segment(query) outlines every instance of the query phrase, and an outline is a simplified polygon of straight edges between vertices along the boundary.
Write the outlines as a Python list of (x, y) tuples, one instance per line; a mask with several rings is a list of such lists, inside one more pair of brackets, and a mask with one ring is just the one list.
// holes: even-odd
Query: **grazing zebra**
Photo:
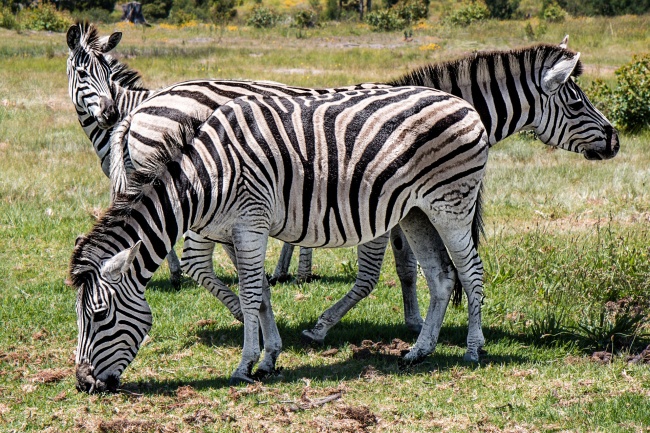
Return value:
[[(385, 89), (361, 90), (295, 98), (252, 96), (239, 98), (220, 107), (204, 123), (191, 143), (173, 142), (151, 155), (147, 166), (136, 170), (128, 180), (126, 194), (117, 193), (113, 204), (91, 232), (74, 249), (69, 274), (78, 291), (77, 308), (79, 335), (76, 360), (78, 389), (90, 391), (116, 388), (123, 369), (129, 364), (152, 323), (151, 313), (144, 296), (145, 285), (178, 238), (189, 229), (213, 241), (233, 244), (240, 278), (240, 297), (244, 319), (244, 342), (242, 360), (232, 376), (234, 381), (253, 381), (252, 370), (260, 355), (258, 331), (262, 328), (265, 356), (256, 373), (259, 378), (273, 371), (282, 344), (274, 319), (263, 268), (268, 236), (308, 247), (341, 247), (365, 244), (388, 236), (388, 230), (400, 223), (425, 273), (431, 292), (431, 305), (423, 331), (406, 359), (424, 357), (433, 351), (449, 296), (439, 292), (436, 230), (449, 250), (470, 300), (482, 293), (482, 266), (472, 242), (471, 228), (487, 155), (487, 135), (477, 113), (467, 102), (442, 92), (419, 87), (398, 87)], [(186, 140), (190, 134), (182, 132), (176, 140)]]
[[(146, 158), (146, 152), (138, 151), (147, 148), (148, 142), (144, 136), (160, 140), (164, 134), (170, 134), (178, 130), (179, 124), (189, 121), (201, 123), (219, 106), (236, 97), (253, 94), (280, 95), (314, 95), (361, 87), (355, 86), (337, 89), (311, 89), (286, 86), (278, 83), (237, 80), (196, 80), (179, 83), (154, 91), (143, 88), (140, 84), (139, 74), (106, 54), (115, 48), (121, 40), (121, 33), (117, 32), (101, 39), (95, 26), (87, 23), (77, 23), (69, 28), (67, 38), (70, 53), (67, 63), (70, 96), (75, 106), (80, 124), (91, 141), (100, 160), (103, 172), (111, 178), (111, 165), (123, 169)], [(191, 277), (223, 302), (237, 319), (242, 320), (238, 297), (214, 275), (212, 260), (214, 244), (189, 231), (185, 238), (182, 264), (176, 257), (175, 253), (171, 250), (168, 260), (174, 287), (180, 284), (181, 268)], [(116, 123), (137, 107), (140, 114), (137, 119), (143, 127), (136, 130), (147, 132), (140, 135), (134, 132), (129, 143), (131, 153), (113, 152), (113, 157), (117, 161), (111, 163), (110, 138)], [(304, 253), (300, 268), (311, 272), (311, 254)], [(134, 145), (138, 138), (142, 138), (139, 148)], [(232, 250), (226, 246), (225, 250), (232, 257)], [(379, 87), (379, 85), (368, 85), (365, 87)]]
[[(586, 158), (598, 160), (613, 157), (619, 149), (618, 134), (607, 119), (594, 107), (572, 77), (576, 77), (581, 73), (580, 54), (567, 51), (568, 35), (559, 46), (539, 45), (524, 49), (478, 53), (454, 61), (421, 67), (387, 84), (394, 86), (422, 86), (439, 89), (464, 99), (474, 106), (487, 130), (490, 146), (521, 130), (532, 130), (542, 142), (583, 153)], [(322, 344), (327, 333), (348, 311), (369, 294), (378, 280), (382, 257), (376, 254), (379, 260), (359, 262), (359, 267), (373, 283), (355, 287), (336, 303), (321, 315), (312, 329), (303, 331), (303, 339)], [(405, 310), (407, 305), (414, 311), (418, 311), (415, 283), (417, 275), (417, 263), (401, 230), (397, 226), (390, 235), (397, 262), (400, 267)], [(583, 143), (604, 141), (606, 145), (603, 152), (592, 149)], [(467, 352), (466, 360), (477, 360), (477, 355)], [(471, 318), (473, 310), (470, 305), (470, 328), (474, 322)], [(444, 279), (454, 281), (453, 272)], [(443, 258), (447, 254), (441, 251)], [(477, 332), (470, 329), (470, 334)]]

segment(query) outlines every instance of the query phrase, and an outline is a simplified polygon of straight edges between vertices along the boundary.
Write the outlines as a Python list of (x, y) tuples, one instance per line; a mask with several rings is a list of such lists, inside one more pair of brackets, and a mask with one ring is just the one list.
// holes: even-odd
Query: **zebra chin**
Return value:
[(119, 385), (119, 377), (115, 376), (109, 376), (103, 381), (95, 378), (92, 373), (93, 368), (90, 363), (84, 362), (85, 363), (78, 364), (76, 370), (76, 378), (77, 382), (76, 387), (79, 392), (86, 392), (89, 394), (105, 392), (116, 392)]

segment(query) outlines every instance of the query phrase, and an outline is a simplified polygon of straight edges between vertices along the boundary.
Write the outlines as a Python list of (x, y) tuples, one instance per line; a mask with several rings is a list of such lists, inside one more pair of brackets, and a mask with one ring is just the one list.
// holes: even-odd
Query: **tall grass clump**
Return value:
[(616, 126), (629, 132), (637, 132), (650, 126), (650, 78), (650, 54), (639, 56), (634, 56), (632, 61), (616, 70), (617, 83), (615, 87), (609, 87), (604, 81), (597, 79), (585, 90), (594, 103)]
[(250, 15), (247, 20), (247, 25), (258, 28), (272, 28), (280, 21), (281, 17), (274, 9), (261, 5), (256, 5), (253, 9)]

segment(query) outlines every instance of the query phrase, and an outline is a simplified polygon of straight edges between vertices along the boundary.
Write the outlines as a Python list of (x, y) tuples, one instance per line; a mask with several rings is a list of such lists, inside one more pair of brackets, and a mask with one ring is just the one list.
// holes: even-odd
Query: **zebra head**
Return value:
[(73, 286), (78, 289), (76, 305), (77, 322), (79, 334), (76, 355), (76, 368), (77, 390), (90, 393), (116, 390), (122, 373), (134, 358), (141, 344), (151, 327), (152, 323), (151, 311), (144, 295), (144, 287), (133, 270), (137, 265), (132, 266), (138, 254), (141, 242), (104, 260), (99, 259), (100, 249), (91, 245), (87, 238), (82, 238), (75, 247), (71, 267), (71, 278)]
[(540, 71), (541, 82), (539, 82), (541, 113), (533, 127), (540, 140), (547, 144), (583, 154), (586, 159), (593, 160), (600, 160), (612, 158), (617, 154), (619, 147), (618, 133), (605, 116), (593, 106), (574, 79), (580, 75), (582, 67), (579, 60), (580, 54), (566, 50), (567, 36), (561, 45), (548, 56)]
[(97, 29), (89, 23), (77, 23), (69, 28), (67, 35), (67, 43), (70, 51), (67, 63), (67, 72), (69, 83), (69, 94), (79, 113), (88, 113), (96, 121), (100, 128), (107, 129), (113, 126), (119, 119), (119, 114), (113, 97), (110, 60), (105, 54), (117, 46), (122, 36), (121, 32), (116, 32), (107, 37), (99, 38)]

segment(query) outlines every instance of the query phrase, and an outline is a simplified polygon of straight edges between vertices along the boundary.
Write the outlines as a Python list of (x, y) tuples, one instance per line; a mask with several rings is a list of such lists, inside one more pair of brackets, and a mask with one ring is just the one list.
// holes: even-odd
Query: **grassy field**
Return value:
[[(650, 372), (647, 364), (628, 364), (627, 355), (639, 353), (648, 343), (625, 304), (644, 309), (640, 317), (647, 319), (650, 267), (650, 133), (623, 136), (620, 154), (612, 161), (591, 162), (520, 135), (491, 150), (485, 193), (486, 236), (480, 251), (486, 267), (484, 325), (488, 355), (478, 364), (463, 363), (467, 319), (464, 306), (448, 310), (437, 351), (424, 363), (406, 371), (398, 370), (396, 352), (416, 338), (403, 326), (401, 296), (392, 256), (389, 252), (377, 290), (332, 330), (324, 348), (305, 348), (298, 335), (352, 285), (356, 270), (354, 249), (316, 251), (313, 262), (321, 280), (305, 285), (281, 284), (273, 289), (274, 306), (285, 348), (278, 362), (283, 373), (263, 383), (243, 388), (228, 388), (228, 378), (239, 360), (243, 330), (207, 292), (186, 279), (179, 293), (170, 288), (165, 264), (155, 276), (146, 293), (155, 318), (150, 340), (124, 374), (121, 393), (88, 396), (75, 391), (73, 374), (76, 339), (75, 293), (64, 284), (75, 237), (91, 229), (95, 217), (109, 204), (108, 183), (78, 122), (67, 93), (65, 36), (61, 34), (0, 32), (0, 432), (298, 431), (347, 432), (509, 431), (650, 432)], [(386, 80), (424, 63), (448, 59), (477, 50), (528, 45), (523, 22), (490, 22), (462, 29), (445, 28), (430, 22), (415, 29), (413, 41), (406, 42), (400, 33), (376, 34), (360, 24), (332, 25), (298, 34), (292, 28), (261, 31), (236, 26), (221, 31), (207, 27), (171, 28), (102, 27), (102, 35), (118, 28), (125, 33), (117, 55), (142, 73), (145, 85), (156, 87), (184, 79), (206, 77), (269, 79), (297, 85), (326, 86)], [(585, 64), (584, 84), (597, 77), (612, 81), (615, 69), (650, 47), (650, 17), (622, 17), (614, 19), (575, 19), (549, 26), (539, 41), (557, 44), (567, 32)], [(215, 256), (216, 273), (235, 287), (236, 273), (220, 249)], [(591, 355), (612, 343), (627, 343), (609, 362), (597, 362)], [(272, 240), (266, 268), (271, 272), (281, 245)], [(428, 305), (428, 292), (422, 277), (418, 283), (421, 306)], [(632, 329), (638, 331), (627, 339), (619, 335)]]

